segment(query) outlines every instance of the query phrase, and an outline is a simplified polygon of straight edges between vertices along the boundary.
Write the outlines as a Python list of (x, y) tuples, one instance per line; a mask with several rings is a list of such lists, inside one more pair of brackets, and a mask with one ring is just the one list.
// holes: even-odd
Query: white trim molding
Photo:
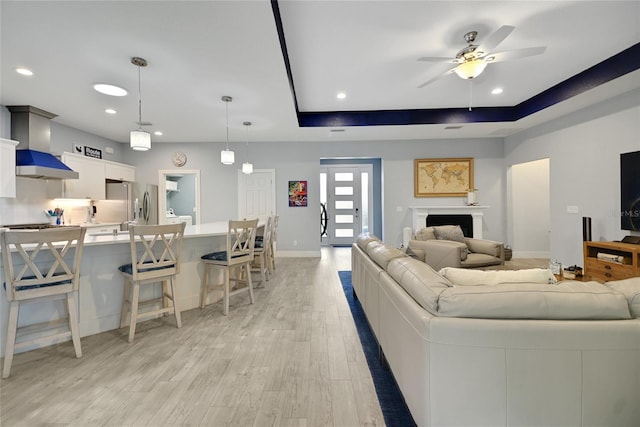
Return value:
[(483, 239), (483, 210), (490, 208), (487, 206), (472, 205), (474, 206), (421, 206), (423, 207), (414, 206), (409, 208), (412, 212), (412, 225), (414, 233), (426, 226), (426, 219), (429, 214), (438, 215), (462, 215), (467, 214), (472, 216), (473, 226), (473, 238), (479, 239)]

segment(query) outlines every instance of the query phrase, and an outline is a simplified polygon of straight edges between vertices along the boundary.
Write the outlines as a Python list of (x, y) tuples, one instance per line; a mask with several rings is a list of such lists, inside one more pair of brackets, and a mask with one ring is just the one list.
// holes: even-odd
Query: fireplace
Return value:
[(459, 225), (462, 230), (465, 237), (473, 237), (473, 217), (468, 214), (431, 214), (426, 217), (426, 226), (453, 225)]
[(424, 206), (408, 207), (412, 212), (412, 226), (409, 235), (416, 232), (427, 224), (427, 220), (430, 216), (451, 215), (471, 216), (472, 222), (472, 226), (469, 231), (472, 237), (478, 239), (483, 239), (483, 211), (489, 208), (489, 206), (474, 205), (472, 206)]

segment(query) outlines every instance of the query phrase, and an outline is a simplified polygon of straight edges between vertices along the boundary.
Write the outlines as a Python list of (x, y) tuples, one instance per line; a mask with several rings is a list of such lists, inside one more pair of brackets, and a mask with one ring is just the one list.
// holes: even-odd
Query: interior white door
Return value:
[(354, 242), (358, 234), (370, 230), (373, 222), (372, 213), (372, 165), (336, 165), (326, 167), (327, 179), (327, 210), (328, 224), (327, 228), (328, 244), (333, 245), (349, 245)]
[(275, 214), (275, 169), (259, 169), (248, 175), (238, 171), (238, 218), (264, 218)]

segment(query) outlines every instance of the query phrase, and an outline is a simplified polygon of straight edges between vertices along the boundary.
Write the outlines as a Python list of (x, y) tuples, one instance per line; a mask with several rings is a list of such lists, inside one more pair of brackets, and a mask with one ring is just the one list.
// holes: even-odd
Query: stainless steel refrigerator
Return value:
[(103, 218), (118, 222), (123, 222), (137, 221), (138, 224), (144, 224), (151, 225), (158, 224), (158, 186), (156, 185), (134, 182), (114, 182), (106, 184), (106, 194), (107, 198), (99, 209), (98, 214)]

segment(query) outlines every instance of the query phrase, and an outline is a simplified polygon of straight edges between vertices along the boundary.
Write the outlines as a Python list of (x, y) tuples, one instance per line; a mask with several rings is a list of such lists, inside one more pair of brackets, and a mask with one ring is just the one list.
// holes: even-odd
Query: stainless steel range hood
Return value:
[(77, 179), (80, 175), (65, 165), (50, 152), (50, 120), (57, 115), (31, 106), (7, 106), (11, 114), (11, 138), (20, 142), (16, 148), (16, 176), (47, 179)]

